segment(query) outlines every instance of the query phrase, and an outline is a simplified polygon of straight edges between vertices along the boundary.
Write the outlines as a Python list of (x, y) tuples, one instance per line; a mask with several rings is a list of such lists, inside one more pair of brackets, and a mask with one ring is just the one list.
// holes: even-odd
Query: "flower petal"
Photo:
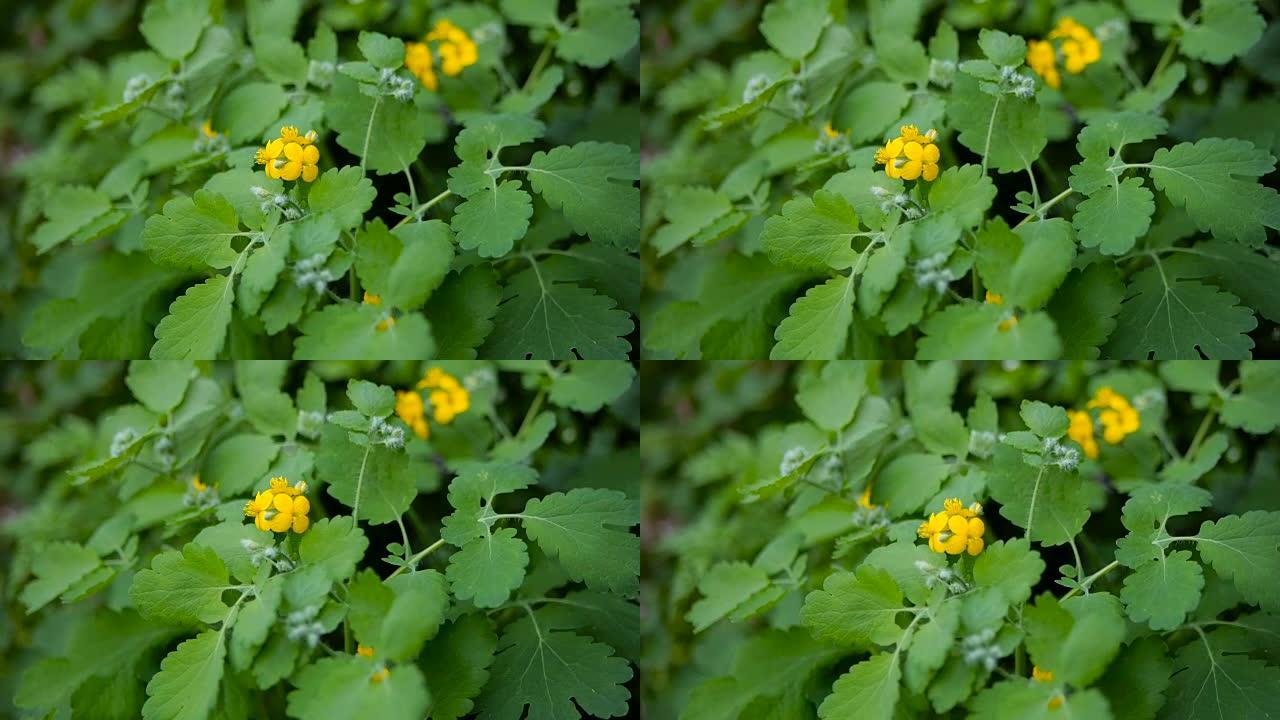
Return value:
[(284, 165), (279, 174), (280, 178), (289, 181), (296, 180), (301, 173), (302, 165), (301, 161), (290, 161)]
[(293, 518), (290, 514), (282, 513), (277, 513), (268, 523), (269, 529), (274, 532), (281, 533), (288, 531), (292, 524)]
[(936, 179), (939, 173), (938, 164), (929, 163), (924, 165), (924, 168), (922, 174), (922, 178), (926, 181), (931, 182)]
[(922, 160), (927, 163), (937, 163), (939, 159), (940, 155), (937, 145), (931, 144), (923, 147), (922, 154)]
[(918, 160), (910, 160), (900, 168), (898, 177), (905, 180), (914, 180), (920, 177), (923, 167), (922, 163)]
[(284, 153), (287, 159), (291, 161), (298, 161), (302, 159), (303, 153), (302, 147), (299, 144), (291, 142), (284, 146)]
[(318, 170), (317, 166), (313, 164), (304, 165), (302, 171), (302, 179), (306, 182), (313, 182), (318, 175)]
[(313, 145), (307, 145), (302, 151), (301, 158), (304, 163), (311, 164), (317, 163), (319, 158), (319, 152), (317, 147)]
[(310, 522), (308, 517), (304, 515), (297, 515), (293, 517), (292, 528), (294, 532), (300, 534), (305, 532), (309, 528)]
[(903, 148), (903, 152), (907, 158), (913, 161), (918, 161), (922, 159), (923, 153), (923, 148), (917, 141), (906, 142)]

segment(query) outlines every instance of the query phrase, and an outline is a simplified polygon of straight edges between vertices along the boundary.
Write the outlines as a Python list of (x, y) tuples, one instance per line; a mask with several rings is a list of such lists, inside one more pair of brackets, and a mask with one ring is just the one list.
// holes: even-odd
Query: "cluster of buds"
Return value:
[(998, 83), (982, 83), (982, 88), (991, 94), (1010, 94), (1023, 99), (1028, 99), (1034, 96), (1036, 84), (1033, 78), (1018, 71), (1016, 66), (1001, 66), (1000, 75)]
[(260, 200), (260, 209), (264, 214), (279, 209), (288, 220), (296, 220), (302, 217), (304, 213), (300, 206), (283, 193), (273, 193), (265, 188), (255, 185), (250, 188), (253, 195)]
[(139, 73), (130, 77), (125, 86), (122, 95), (122, 99), (124, 103), (128, 103), (132, 102), (145, 91), (150, 88), (153, 82), (149, 75), (143, 73)]
[(325, 255), (318, 253), (301, 260), (293, 265), (293, 274), (295, 285), (300, 288), (309, 289), (319, 294), (325, 293), (328, 285), (336, 279), (332, 273), (324, 264), (327, 259)]
[(408, 102), (412, 100), (414, 95), (414, 81), (400, 75), (393, 69), (384, 68), (380, 72), (379, 80), (376, 90), (380, 95), (392, 97), (402, 102)]
[(963, 638), (961, 644), (962, 657), (965, 663), (972, 666), (979, 665), (989, 671), (993, 671), (1003, 654), (999, 646), (994, 643), (996, 632), (989, 628)]
[(251, 564), (255, 567), (259, 567), (265, 563), (282, 572), (286, 572), (293, 569), (295, 565), (287, 555), (273, 544), (263, 545), (247, 538), (241, 540), (240, 544), (245, 551), (249, 553)]
[(958, 572), (949, 567), (939, 567), (919, 559), (914, 564), (923, 576), (926, 587), (931, 589), (937, 586), (945, 586), (951, 595), (966, 592), (971, 588)]
[(805, 448), (798, 446), (787, 449), (780, 462), (779, 471), (780, 476), (787, 476), (798, 470), (809, 457), (808, 451)]
[(742, 95), (742, 104), (748, 104), (754, 102), (769, 86), (771, 82), (770, 78), (762, 72), (751, 77), (744, 87)]
[(949, 256), (945, 253), (940, 252), (918, 261), (913, 268), (916, 285), (923, 288), (931, 288), (939, 294), (946, 292), (951, 282), (954, 282), (957, 278), (953, 270), (945, 266)]
[(951, 60), (942, 60), (934, 58), (930, 60), (929, 79), (930, 83), (944, 87), (948, 87), (951, 85), (957, 66), (956, 62)]
[(970, 454), (982, 458), (990, 457), (994, 451), (996, 444), (1002, 439), (1002, 435), (989, 431), (971, 430), (970, 434), (968, 450)]
[(201, 125), (193, 145), (193, 150), (198, 153), (205, 153), (222, 154), (230, 151), (230, 143), (226, 135), (216, 132), (213, 128), (210, 121), (206, 120)]
[(404, 445), (404, 429), (388, 424), (383, 418), (375, 417), (371, 419), (368, 437), (371, 444), (381, 444), (393, 449), (401, 449)]
[(316, 606), (309, 606), (290, 613), (285, 617), (286, 637), (293, 642), (305, 642), (309, 648), (315, 648), (325, 631), (324, 626), (316, 620), (319, 610)]
[(298, 435), (310, 438), (316, 438), (320, 436), (326, 418), (324, 413), (316, 411), (309, 411), (299, 410), (296, 427)]
[(871, 194), (880, 199), (880, 211), (887, 214), (897, 210), (901, 210), (908, 219), (913, 220), (923, 217), (924, 209), (907, 194), (902, 192), (896, 193), (877, 185), (873, 185), (870, 189)]
[(183, 505), (201, 510), (214, 508), (221, 502), (217, 489), (203, 483), (197, 473), (191, 480), (183, 499)]
[(154, 444), (155, 457), (162, 467), (167, 470), (172, 468), (177, 460), (174, 451), (172, 437), (167, 433), (160, 436)]
[(847, 152), (852, 148), (846, 135), (833, 128), (828, 122), (819, 133), (814, 148), (816, 153), (820, 155), (839, 155)]
[(112, 458), (120, 457), (133, 443), (137, 441), (140, 435), (133, 427), (126, 427), (116, 432), (113, 436), (110, 448), (110, 454)]
[(1042, 443), (1041, 459), (1044, 463), (1058, 466), (1067, 471), (1073, 471), (1079, 466), (1081, 452), (1062, 443), (1055, 438), (1045, 438)]
[(332, 80), (336, 67), (334, 62), (326, 61), (310, 60), (308, 68), (308, 83), (319, 87), (326, 88), (332, 84)]

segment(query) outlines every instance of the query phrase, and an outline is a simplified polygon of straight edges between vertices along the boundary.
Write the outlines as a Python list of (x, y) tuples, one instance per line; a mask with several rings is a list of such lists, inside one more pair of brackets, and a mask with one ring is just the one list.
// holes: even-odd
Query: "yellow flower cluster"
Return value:
[[(1065, 69), (1072, 74), (1081, 74), (1087, 66), (1099, 60), (1101, 56), (1101, 44), (1090, 30), (1070, 17), (1063, 17), (1049, 34), (1047, 40), (1029, 40), (1026, 60), (1028, 65), (1053, 88), (1059, 88), (1061, 84), (1061, 76), (1057, 67), (1058, 53), (1061, 52)], [(1058, 41), (1056, 50), (1053, 42)]]
[[(382, 332), (392, 327), (396, 324), (396, 320), (394, 316), (388, 314), (375, 325), (377, 331)], [(382, 302), (379, 295), (368, 293), (366, 290), (363, 297), (363, 304), (374, 306), (381, 306)]]
[[(1101, 387), (1087, 405), (1090, 410), (1099, 410), (1097, 421), (1103, 426), (1103, 437), (1106, 442), (1113, 445), (1121, 443), (1125, 437), (1137, 431), (1140, 427), (1140, 415), (1127, 399), (1109, 387)], [(1087, 411), (1073, 410), (1068, 412), (1069, 421), (1068, 436), (1080, 445), (1088, 458), (1096, 458), (1099, 453), (1099, 447), (1095, 438), (1095, 430), (1093, 420)]]
[[(1033, 672), (1032, 676), (1034, 681), (1044, 683), (1049, 683), (1053, 681), (1055, 675), (1050, 671), (1043, 671), (1037, 666), (1033, 666)], [(1060, 694), (1051, 698), (1047, 706), (1050, 709), (1056, 709), (1063, 704), (1063, 700)]]
[(830, 122), (824, 124), (822, 132), (828, 139), (836, 139), (840, 137), (841, 133), (833, 128)]
[(985, 532), (985, 524), (981, 518), (977, 517), (982, 511), (981, 505), (976, 502), (966, 507), (956, 498), (944, 500), (944, 511), (932, 514), (918, 529), (919, 537), (928, 539), (929, 548), (934, 552), (956, 555), (966, 552), (972, 556), (978, 555), (985, 547), (983, 536)]
[[(389, 670), (384, 666), (372, 675), (370, 679), (372, 683), (379, 683), (385, 680), (390, 675)], [(374, 649), (363, 645), (358, 645), (357, 650), (357, 656), (373, 659), (374, 655)]]
[(209, 489), (209, 486), (201, 481), (199, 474), (195, 474), (191, 480), (191, 485), (196, 492), (203, 492)]
[(269, 178), (290, 181), (297, 180), (300, 176), (304, 182), (313, 182), (318, 174), (319, 151), (315, 145), (316, 135), (314, 130), (300, 136), (296, 127), (285, 126), (280, 129), (281, 138), (270, 141), (265, 147), (258, 149), (255, 158), (256, 163), (264, 165), (266, 174)]
[(429, 437), (429, 427), (426, 420), (424, 399), (418, 390), (428, 390), (428, 399), (431, 405), (435, 422), (442, 424), (449, 424), (460, 414), (468, 410), (470, 406), (469, 393), (454, 376), (437, 367), (427, 369), (423, 379), (418, 382), (414, 391), (396, 391), (396, 414), (421, 438), (425, 439)]
[(435, 53), (439, 59), (441, 72), (449, 76), (457, 76), (467, 67), (478, 62), (478, 49), (476, 44), (466, 31), (448, 20), (440, 20), (426, 36), (423, 42), (405, 42), (405, 66), (421, 81), (424, 86), (433, 91), (438, 90), (438, 78), (430, 43), (435, 43)]
[[(1018, 324), (1018, 319), (1016, 315), (1011, 312), (999, 322), (998, 327), (999, 331), (1003, 332), (1007, 332)], [(985, 298), (986, 304), (1003, 305), (1004, 301), (1002, 295), (987, 290)]]
[(270, 489), (258, 493), (255, 498), (247, 503), (244, 511), (246, 516), (255, 517), (255, 526), (260, 530), (282, 533), (287, 532), (291, 529), (296, 533), (302, 534), (308, 529), (310, 522), (308, 516), (310, 505), (309, 501), (303, 494), (306, 489), (306, 483), (301, 481), (294, 486), (290, 486), (287, 479), (280, 477), (270, 479)]
[(915, 125), (905, 125), (900, 127), (900, 136), (890, 141), (876, 153), (875, 162), (885, 166), (886, 175), (893, 179), (914, 180), (921, 178), (931, 183), (938, 175), (939, 150), (935, 143), (937, 132), (932, 129), (922, 134)]

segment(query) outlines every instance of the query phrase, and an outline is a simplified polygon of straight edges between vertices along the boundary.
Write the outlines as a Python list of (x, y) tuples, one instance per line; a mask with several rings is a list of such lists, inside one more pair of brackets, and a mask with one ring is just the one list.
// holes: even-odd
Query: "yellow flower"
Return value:
[(1072, 74), (1080, 74), (1089, 65), (1099, 60), (1101, 55), (1100, 43), (1088, 28), (1069, 17), (1063, 17), (1049, 36), (1050, 40), (1057, 39), (1061, 40), (1061, 50), (1065, 60), (1065, 68)]
[(976, 515), (981, 513), (981, 505), (975, 502), (966, 508), (957, 497), (944, 501), (944, 511), (931, 514), (927, 520), (922, 523), (918, 530), (919, 537), (928, 539), (929, 548), (934, 552), (956, 555), (966, 552), (972, 556), (978, 555), (985, 547), (983, 536), (985, 532), (985, 522)]
[(357, 654), (360, 656), (371, 658), (374, 656), (374, 649), (363, 645), (358, 645)]
[(437, 41), (437, 51), (441, 61), (442, 71), (448, 76), (457, 76), (467, 67), (478, 61), (478, 49), (475, 43), (465, 31), (448, 20), (440, 20), (426, 37), (427, 42)]
[(395, 414), (408, 425), (418, 437), (426, 440), (429, 436), (429, 428), (424, 415), (424, 404), (421, 395), (414, 391), (396, 391)]
[(369, 293), (366, 290), (363, 295), (363, 304), (375, 306), (381, 306), (381, 300), (379, 295)]
[(828, 139), (835, 139), (840, 137), (841, 133), (833, 128), (830, 122), (824, 124), (822, 132)]
[(206, 138), (213, 139), (220, 135), (212, 128), (210, 120), (205, 120), (201, 125), (201, 132)]
[(894, 179), (913, 180), (922, 178), (926, 181), (933, 181), (938, 175), (939, 150), (935, 143), (937, 134), (935, 129), (922, 134), (915, 125), (905, 125), (900, 127), (900, 136), (890, 141), (876, 153), (875, 162), (885, 166), (886, 175)]
[(1002, 295), (993, 292), (987, 289), (985, 297), (985, 301), (987, 304), (1002, 305), (1004, 301)]
[(281, 138), (272, 141), (256, 152), (255, 163), (264, 165), (267, 176), (273, 179), (296, 180), (300, 177), (305, 182), (313, 182), (318, 175), (319, 150), (314, 144), (316, 133), (310, 130), (306, 135), (299, 135), (296, 126), (285, 126), (281, 128)]
[(448, 424), (459, 414), (469, 409), (469, 393), (455, 377), (436, 367), (428, 368), (422, 380), (418, 382), (417, 388), (431, 390), (428, 397), (433, 409), (433, 419), (440, 424)]
[(1070, 438), (1081, 446), (1086, 456), (1091, 459), (1097, 458), (1099, 450), (1094, 434), (1094, 426), (1088, 413), (1084, 411), (1069, 410), (1067, 413), (1069, 418), (1069, 427), (1067, 433)]
[(1051, 43), (1044, 40), (1030, 40), (1027, 45), (1028, 49), (1026, 57), (1027, 64), (1037, 75), (1041, 76), (1050, 87), (1059, 88), (1061, 84), (1061, 77), (1056, 67), (1056, 53)]
[[(1033, 666), (1033, 673), (1032, 677), (1034, 681), (1044, 683), (1049, 683), (1053, 681), (1055, 675), (1050, 671), (1043, 671), (1037, 666)], [(1051, 698), (1047, 706), (1050, 709), (1056, 709), (1064, 703), (1060, 693)]]
[(309, 527), (310, 522), (308, 516), (310, 505), (309, 501), (303, 494), (307, 488), (304, 481), (290, 487), (286, 478), (277, 477), (270, 480), (271, 488), (258, 493), (255, 498), (247, 503), (244, 511), (246, 516), (255, 517), (255, 526), (260, 530), (281, 533), (292, 531), (299, 534), (304, 533)]
[(389, 677), (389, 669), (384, 666), (371, 676), (371, 682), (376, 683), (380, 683)]
[[(998, 324), (998, 330), (1001, 332), (1007, 332), (1018, 325), (1018, 318), (1011, 309), (1006, 316), (1002, 318)], [(995, 305), (1004, 305), (1004, 300), (1002, 295), (986, 290), (985, 303)]]
[(870, 502), (872, 490), (872, 486), (869, 484), (864, 491), (859, 497), (857, 504), (867, 509), (873, 509), (879, 507)]
[(405, 46), (405, 65), (408, 70), (419, 79), (423, 86), (433, 91), (438, 90), (438, 79), (434, 71), (432, 56), (429, 48), (425, 43), (407, 42)]
[(199, 474), (197, 474), (192, 477), (191, 482), (193, 488), (198, 492), (203, 492), (208, 489), (208, 485), (207, 485), (201, 481)]
[[(396, 320), (393, 315), (387, 314), (375, 326), (376, 330), (380, 332), (388, 329), (396, 324)], [(381, 306), (382, 302), (380, 296), (375, 294), (371, 294), (366, 291), (363, 298), (363, 304), (374, 306)]]
[[(371, 682), (375, 683), (379, 683), (385, 680), (389, 675), (389, 671), (384, 665), (370, 677)], [(358, 645), (357, 650), (357, 656), (373, 659), (375, 652), (373, 648), (362, 645)]]
[(1137, 431), (1140, 426), (1140, 415), (1125, 398), (1107, 386), (1099, 389), (1087, 406), (1091, 409), (1101, 409), (1097, 420), (1104, 426), (1103, 438), (1110, 444), (1118, 444), (1128, 435)]

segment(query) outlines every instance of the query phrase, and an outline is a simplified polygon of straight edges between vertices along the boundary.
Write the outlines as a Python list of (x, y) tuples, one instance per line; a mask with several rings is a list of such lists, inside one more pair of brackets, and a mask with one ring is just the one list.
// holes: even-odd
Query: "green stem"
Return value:
[(525, 429), (540, 410), (546, 395), (546, 388), (542, 388), (535, 397), (515, 434), (518, 438), (522, 434)]
[(1205, 416), (1200, 424), (1189, 448), (1183, 457), (1191, 456), (1197, 451), (1207, 434), (1209, 428), (1218, 411), (1218, 408), (1212, 408)]
[(432, 552), (440, 547), (445, 543), (444, 539), (440, 539), (411, 557), (405, 565), (398, 568), (386, 579), (388, 581), (402, 573), (412, 565), (416, 563)]
[(1179, 37), (1174, 37), (1168, 44), (1165, 50), (1160, 58), (1145, 87), (1150, 87), (1151, 85), (1173, 58), (1175, 50), (1179, 41)]
[(983, 154), (983, 159), (981, 169), (983, 175), (987, 174), (986, 173), (992, 134), (997, 113), (1002, 97), (998, 95), (994, 104), (986, 138)]
[(528, 90), (549, 61), (553, 45), (552, 43), (547, 43), (536, 60), (534, 65), (521, 90)]
[(1094, 582), (1109, 572), (1120, 564), (1118, 560), (1114, 560), (1098, 571), (1081, 582), (1077, 587), (1070, 590), (1062, 599), (1064, 601), (1081, 591), (1087, 591)]
[(412, 218), (417, 219), (426, 211), (451, 195), (451, 191), (447, 189), (416, 208), (411, 216), (406, 216), (393, 227), (393, 230), (409, 221)]
[(365, 162), (370, 141), (372, 129), (381, 98), (380, 94), (379, 96), (375, 97), (375, 102), (371, 110), (369, 121), (366, 131), (361, 157), (360, 168), (363, 170), (365, 166)]
[(1074, 192), (1070, 187), (1038, 207), (1035, 212), (1030, 215), (1025, 216), (1018, 224), (1014, 226), (1015, 228), (1027, 223), (1032, 217), (1043, 218), (1048, 210), (1063, 200)]

